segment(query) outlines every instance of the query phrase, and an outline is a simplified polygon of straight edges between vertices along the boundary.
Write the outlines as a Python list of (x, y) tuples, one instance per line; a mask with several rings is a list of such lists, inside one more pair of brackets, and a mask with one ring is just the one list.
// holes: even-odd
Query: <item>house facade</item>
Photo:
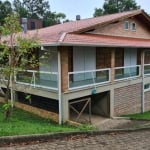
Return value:
[[(24, 81), (22, 77), (18, 76), (16, 79), (16, 91), (18, 99), (22, 98), (20, 94), (22, 87), (28, 84), (32, 87), (25, 90), (26, 92), (32, 94), (33, 97), (37, 96), (34, 101), (38, 105), (37, 107), (44, 105), (48, 111), (56, 112), (58, 114), (60, 123), (71, 119), (72, 111), (78, 114), (77, 120), (83, 112), (110, 117), (120, 116), (126, 114), (137, 113), (150, 110), (150, 32), (150, 17), (142, 10), (136, 10), (127, 12), (80, 20), (57, 25), (50, 27), (39, 29), (38, 34), (38, 38), (41, 43), (41, 48), (38, 52), (39, 56), (46, 52), (48, 57), (44, 59), (40, 58), (39, 60), (40, 64), (37, 70), (28, 70), (29, 82)], [(34, 31), (30, 31), (30, 35), (34, 34)], [(39, 101), (37, 97), (42, 97)]]

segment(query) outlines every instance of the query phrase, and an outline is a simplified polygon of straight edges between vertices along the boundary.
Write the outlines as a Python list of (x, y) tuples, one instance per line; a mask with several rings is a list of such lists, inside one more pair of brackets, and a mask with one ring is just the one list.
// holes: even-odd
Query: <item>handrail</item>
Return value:
[(44, 71), (30, 70), (18, 70), (18, 72), (22, 72), (31, 73), (31, 74), (30, 78), (31, 76), (30, 82), (22, 81), (18, 81), (17, 78), (18, 73), (15, 73), (15, 79), (16, 83), (21, 84), (29, 85), (35, 87), (33, 88), (38, 87), (50, 89), (56, 90), (59, 88), (55, 87), (57, 88), (53, 87), (44, 85), (39, 85), (41, 84), (36, 83), (36, 73), (42, 74), (53, 75), (58, 75), (58, 73), (56, 72), (50, 72)]
[[(126, 74), (122, 73), (122, 75), (123, 77), (117, 78), (116, 77), (117, 73), (116, 75), (116, 71), (115, 74), (115, 81), (124, 80), (124, 79), (128, 79), (140, 76), (140, 67), (142, 66), (138, 65), (134, 65), (130, 66), (116, 67), (114, 68), (115, 72), (116, 70), (123, 69), (129, 69), (129, 70), (133, 68), (137, 69), (136, 68), (138, 69), (138, 73), (136, 72), (134, 72), (138, 74), (134, 75), (131, 73), (134, 73), (129, 71), (128, 73), (125, 73), (129, 75), (130, 76), (126, 76), (124, 77), (124, 75)], [(121, 75), (121, 74), (120, 73), (120, 75)]]
[(114, 67), (114, 69), (120, 69), (127, 68), (140, 67), (142, 65), (131, 65), (133, 66), (128, 66), (118, 67)]
[(16, 70), (19, 72), (23, 71), (21, 72), (27, 72), (31, 73), (36, 72), (34, 73), (39, 73), (52, 74), (59, 74), (57, 72), (53, 72), (43, 71), (31, 70)]
[[(105, 69), (90, 70), (82, 71), (68, 72), (68, 85), (69, 89), (83, 88), (84, 87), (90, 86), (94, 86), (95, 89), (96, 87), (96, 85), (101, 84), (107, 83), (110, 82), (110, 75), (111, 69), (109, 68), (103, 68)], [(70, 75), (83, 74), (86, 76), (86, 73), (91, 73), (91, 77), (89, 78), (84, 77), (86, 78), (82, 80), (81, 80), (81, 85), (75, 85), (75, 83), (80, 82), (80, 81), (75, 81), (75, 79), (72, 83), (71, 80)], [(108, 71), (106, 75), (102, 77), (106, 78), (108, 78), (103, 81), (98, 80), (97, 76), (96, 78), (96, 73), (98, 72), (102, 72), (104, 71)], [(82, 83), (87, 81), (87, 80), (89, 81), (90, 79), (90, 82), (84, 83)], [(72, 84), (72, 88), (71, 86), (70, 84)], [(97, 78), (97, 83), (96, 81)]]
[(103, 71), (110, 70), (110, 68), (104, 68), (106, 69), (101, 69), (91, 70), (81, 71), (69, 72), (68, 73), (68, 74), (72, 74), (85, 73), (92, 72)]

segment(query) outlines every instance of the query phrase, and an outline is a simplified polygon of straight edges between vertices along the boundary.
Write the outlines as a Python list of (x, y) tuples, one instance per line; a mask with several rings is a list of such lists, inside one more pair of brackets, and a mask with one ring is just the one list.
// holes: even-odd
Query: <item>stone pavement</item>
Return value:
[(122, 132), (112, 133), (101, 135), (86, 137), (82, 137), (78, 138), (76, 137), (72, 137), (68, 139), (58, 140), (51, 141), (44, 143), (35, 144), (31, 145), (22, 145), (11, 147), (6, 147), (0, 148), (0, 150), (150, 150), (150, 130), (141, 130), (143, 131), (129, 132)]

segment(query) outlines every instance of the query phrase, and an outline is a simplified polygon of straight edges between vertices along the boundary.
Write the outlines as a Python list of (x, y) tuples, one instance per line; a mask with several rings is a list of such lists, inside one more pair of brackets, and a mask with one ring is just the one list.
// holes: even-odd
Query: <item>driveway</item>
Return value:
[(112, 133), (101, 135), (86, 137), (82, 136), (78, 137), (77, 136), (69, 138), (69, 139), (58, 140), (50, 141), (45, 143), (41, 143), (28, 145), (21, 145), (8, 147), (4, 147), (0, 148), (0, 150), (150, 150), (150, 130), (143, 130), (139, 131), (133, 132)]

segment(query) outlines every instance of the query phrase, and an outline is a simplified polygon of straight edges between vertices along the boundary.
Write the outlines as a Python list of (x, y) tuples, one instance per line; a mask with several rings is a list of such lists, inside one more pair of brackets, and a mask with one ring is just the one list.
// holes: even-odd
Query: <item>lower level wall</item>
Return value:
[[(114, 92), (114, 116), (119, 116), (125, 114), (137, 113), (141, 112), (141, 105), (142, 89), (142, 85), (143, 84), (139, 83), (137, 84), (126, 86), (119, 88), (115, 89)], [(150, 97), (150, 92), (149, 95)], [(150, 106), (150, 103), (149, 104)]]
[(145, 92), (145, 111), (150, 111), (150, 91), (146, 91), (148, 92)]
[[(19, 102), (15, 102), (14, 105), (15, 107), (19, 108), (28, 112), (30, 112), (41, 117), (53, 120), (54, 122), (58, 122), (58, 119), (59, 117), (57, 113), (52, 112), (45, 110), (35, 107), (33, 107), (29, 105), (24, 104)], [(0, 97), (0, 102), (4, 103), (2, 102), (4, 102), (3, 98)]]

